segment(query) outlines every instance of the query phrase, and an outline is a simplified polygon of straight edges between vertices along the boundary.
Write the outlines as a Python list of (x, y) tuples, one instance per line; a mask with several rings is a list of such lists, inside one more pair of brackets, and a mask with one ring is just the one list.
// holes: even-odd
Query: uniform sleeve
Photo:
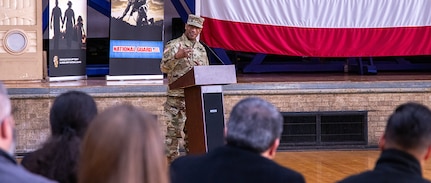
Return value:
[(163, 53), (163, 57), (161, 63), (160, 68), (163, 73), (167, 73), (172, 71), (175, 66), (178, 62), (177, 61), (174, 57), (178, 49), (174, 42), (168, 42), (165, 48)]
[(204, 52), (203, 65), (209, 65), (209, 61), (208, 56), (206, 51)]
[(196, 65), (209, 65), (209, 61), (205, 47), (202, 45), (201, 44), (198, 48), (198, 53), (197, 57), (195, 64)]

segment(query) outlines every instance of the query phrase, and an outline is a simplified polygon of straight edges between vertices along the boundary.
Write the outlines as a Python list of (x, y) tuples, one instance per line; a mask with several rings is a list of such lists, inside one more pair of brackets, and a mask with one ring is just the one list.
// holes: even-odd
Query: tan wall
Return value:
[[(7, 0), (0, 0), (0, 11), (2, 14), (0, 17), (0, 80), (39, 80), (43, 79), (43, 68), (44, 70), (42, 50), (43, 45), (42, 41), (43, 37), (42, 26), (42, 1), (38, 0), (17, 0), (13, 1)], [(6, 48), (7, 43), (6, 38), (9, 33), (16, 33), (18, 32), (26, 37), (26, 45), (22, 51), (16, 52)]]
[[(402, 92), (398, 93), (394, 92), (384, 92), (380, 93), (368, 92), (343, 92), (321, 93), (317, 92), (305, 93), (280, 93), (264, 94), (264, 92), (225, 92), (224, 102), (225, 106), (225, 117), (227, 118), (234, 104), (246, 97), (255, 96), (263, 98), (274, 104), (283, 112), (299, 112), (322, 111), (368, 111), (368, 145), (377, 145), (378, 140), (383, 133), (387, 118), (396, 106), (404, 102), (413, 101), (421, 102), (430, 106), (431, 100), (429, 93), (424, 91), (410, 93)], [(48, 115), (49, 109), (52, 104), (53, 96), (46, 96), (26, 98), (26, 97), (12, 97), (12, 104), (16, 110), (14, 114), (17, 124), (18, 137), (17, 152), (26, 152), (36, 149), (49, 135), (49, 128)], [(165, 99), (164, 93), (142, 94), (124, 95), (94, 95), (100, 111), (109, 106), (121, 103), (129, 103), (134, 105), (143, 107), (157, 115), (161, 124), (161, 129), (164, 134), (163, 103)]]

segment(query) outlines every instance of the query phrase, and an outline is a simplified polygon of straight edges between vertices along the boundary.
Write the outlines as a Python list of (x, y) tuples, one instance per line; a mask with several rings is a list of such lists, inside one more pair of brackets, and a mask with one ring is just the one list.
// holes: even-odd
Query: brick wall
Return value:
[(260, 97), (272, 103), (279, 108), (280, 112), (305, 112), (328, 111), (368, 111), (368, 145), (373, 146), (378, 145), (378, 141), (384, 130), (388, 116), (392, 113), (396, 106), (406, 102), (413, 101), (422, 103), (430, 107), (431, 105), (431, 97), (428, 92), (420, 93), (406, 93), (334, 93), (328, 94), (322, 93), (300, 94), (274, 94), (270, 95), (260, 94), (234, 95), (226, 95), (224, 99), (225, 101), (225, 113), (228, 114), (232, 108), (234, 104), (243, 98), (253, 96)]
[[(16, 123), (17, 142), (17, 146), (16, 148), (18, 153), (23, 153), (35, 150), (50, 136), (49, 115), (49, 111), (52, 105), (55, 96), (28, 97), (30, 98), (22, 97), (16, 97), (12, 96), (11, 98), (14, 111), (13, 115)], [(117, 95), (113, 96), (109, 96), (97, 95), (93, 96), (97, 104), (99, 112), (109, 107), (117, 104), (126, 103), (142, 107), (151, 112), (157, 115), (161, 124), (161, 130), (164, 134), (165, 128), (163, 125), (163, 118), (162, 114), (163, 109), (162, 105), (166, 98), (161, 94), (145, 94), (141, 95), (137, 95), (129, 96), (125, 95), (121, 96)]]
[[(397, 105), (410, 101), (415, 101), (423, 103), (430, 106), (431, 102), (431, 97), (428, 91), (403, 92), (384, 91), (376, 92), (368, 91), (354, 91), (308, 92), (292, 91), (284, 92), (250, 91), (245, 92), (237, 91), (225, 91), (224, 103), (225, 117), (227, 119), (232, 108), (239, 100), (248, 97), (260, 97), (272, 103), (279, 108), (280, 112), (304, 112), (327, 111), (368, 111), (368, 145), (372, 146), (377, 145), (378, 141), (384, 130), (387, 118)], [(32, 97), (22, 97), (11, 95), (12, 103), (15, 110), (14, 115), (16, 121), (17, 137), (17, 152), (27, 152), (37, 149), (46, 139), (50, 135), (49, 122), (49, 110), (55, 96), (51, 95)], [(156, 92), (154, 93), (116, 94), (96, 94), (92, 95), (96, 101), (100, 111), (110, 106), (121, 103), (129, 103), (136, 106), (140, 106), (157, 115), (160, 123), (162, 133), (165, 133), (163, 110), (163, 104), (165, 100), (165, 92)]]

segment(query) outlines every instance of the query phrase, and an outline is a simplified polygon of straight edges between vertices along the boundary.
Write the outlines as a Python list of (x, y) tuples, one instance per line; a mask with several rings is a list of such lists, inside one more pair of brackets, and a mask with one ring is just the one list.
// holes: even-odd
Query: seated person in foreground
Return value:
[(11, 102), (7, 93), (6, 89), (0, 81), (0, 183), (24, 183), (28, 182), (35, 183), (53, 183), (53, 182), (41, 176), (33, 174), (29, 172), (17, 163), (14, 156), (15, 147), (16, 139), (16, 132), (14, 119), (11, 113)]
[(88, 125), (97, 114), (97, 106), (93, 98), (85, 92), (77, 91), (68, 91), (56, 97), (50, 111), (49, 118), (51, 130), (51, 137), (45, 142), (41, 148), (31, 153), (24, 157), (21, 163), (25, 168), (32, 172), (62, 183), (77, 183), (77, 163), (80, 151), (81, 142)]
[(226, 133), (226, 145), (217, 148), (204, 155), (196, 156), (191, 155), (178, 158), (171, 165), (170, 169), (172, 183), (237, 183), (241, 182), (254, 183), (301, 183), (305, 182), (303, 176), (297, 172), (279, 165), (272, 160), (275, 156), (277, 148), (279, 144), (283, 128), (283, 119), (281, 115), (273, 105), (259, 98), (248, 98), (241, 101), (234, 106), (227, 124)]
[(380, 139), (379, 146), (382, 151), (380, 156), (376, 163), (374, 170), (367, 171), (359, 174), (348, 177), (339, 183), (361, 183), (365, 182), (370, 183), (380, 183), (384, 182), (397, 183), (430, 183), (430, 181), (424, 179), (422, 175), (422, 168), (430, 156), (431, 150), (431, 112), (426, 106), (415, 103), (408, 103), (398, 106), (395, 111), (389, 118), (384, 134)]
[(154, 115), (142, 109), (129, 105), (124, 104), (116, 106), (110, 107), (98, 115), (90, 125), (84, 138), (78, 173), (79, 183), (169, 183), (167, 160), (164, 152), (165, 148), (163, 139), (160, 133), (161, 129)]

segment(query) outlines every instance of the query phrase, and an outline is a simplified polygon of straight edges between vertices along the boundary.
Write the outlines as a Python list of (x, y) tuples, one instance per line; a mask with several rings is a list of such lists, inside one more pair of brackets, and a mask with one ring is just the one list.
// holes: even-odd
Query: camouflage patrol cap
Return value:
[(188, 17), (187, 24), (190, 25), (200, 28), (204, 28), (203, 27), (204, 18), (191, 14)]

